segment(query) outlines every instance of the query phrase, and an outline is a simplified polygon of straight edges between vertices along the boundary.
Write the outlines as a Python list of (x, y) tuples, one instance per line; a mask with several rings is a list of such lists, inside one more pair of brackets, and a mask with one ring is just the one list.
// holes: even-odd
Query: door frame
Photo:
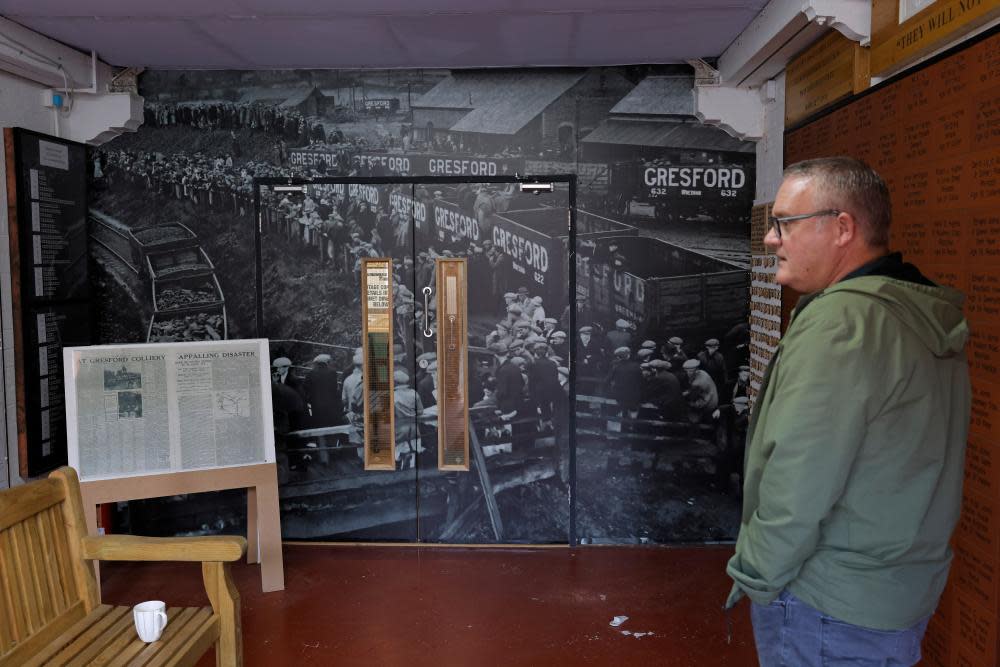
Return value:
[[(262, 236), (263, 220), (260, 195), (262, 187), (353, 184), (366, 185), (381, 185), (402, 184), (411, 186), (445, 184), (513, 184), (536, 183), (566, 183), (568, 187), (568, 207), (569, 211), (567, 253), (570, 309), (568, 338), (572, 341), (568, 346), (569, 380), (568, 413), (569, 481), (569, 547), (579, 546), (576, 527), (577, 513), (577, 464), (576, 416), (577, 372), (575, 355), (578, 306), (576, 287), (577, 279), (576, 272), (577, 250), (576, 232), (577, 228), (576, 200), (577, 174), (570, 174), (515, 175), (487, 176), (463, 175), (455, 176), (303, 177), (255, 177), (253, 181), (256, 222), (254, 236), (256, 287), (256, 337), (263, 337), (263, 305)], [(416, 545), (427, 545), (417, 540)]]

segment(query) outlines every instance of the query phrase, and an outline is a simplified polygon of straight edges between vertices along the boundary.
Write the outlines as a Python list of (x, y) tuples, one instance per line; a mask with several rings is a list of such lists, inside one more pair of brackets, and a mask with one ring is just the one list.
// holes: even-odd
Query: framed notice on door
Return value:
[(393, 285), (391, 260), (384, 258), (363, 259), (361, 278), (362, 282), (363, 333), (364, 439), (365, 445), (364, 458), (366, 470), (395, 470), (395, 410), (393, 390), (394, 380), (392, 322), (393, 317), (392, 291)]

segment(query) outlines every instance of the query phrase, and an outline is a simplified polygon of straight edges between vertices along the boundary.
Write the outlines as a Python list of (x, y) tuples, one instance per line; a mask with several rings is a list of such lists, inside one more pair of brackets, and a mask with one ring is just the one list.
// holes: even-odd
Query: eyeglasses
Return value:
[(804, 214), (778, 217), (772, 216), (768, 217), (770, 228), (775, 230), (776, 235), (778, 239), (782, 239), (782, 230), (781, 225), (790, 222), (799, 221), (815, 217), (836, 216), (842, 212), (834, 209), (829, 209), (816, 212)]

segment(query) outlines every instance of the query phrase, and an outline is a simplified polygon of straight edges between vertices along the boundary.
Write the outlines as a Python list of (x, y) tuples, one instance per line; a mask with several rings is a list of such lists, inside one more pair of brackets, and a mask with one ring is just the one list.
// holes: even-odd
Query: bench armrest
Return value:
[(82, 557), (91, 560), (116, 561), (174, 561), (197, 562), (233, 562), (241, 559), (246, 552), (247, 544), (243, 537), (234, 536), (178, 537), (161, 538), (123, 535), (106, 535), (82, 537)]

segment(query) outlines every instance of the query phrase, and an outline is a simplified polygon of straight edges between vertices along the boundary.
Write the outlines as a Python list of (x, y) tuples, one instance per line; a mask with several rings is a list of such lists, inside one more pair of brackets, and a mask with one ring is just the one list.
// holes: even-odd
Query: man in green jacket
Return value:
[(965, 348), (968, 332), (961, 293), (935, 284), (888, 249), (891, 213), (888, 189), (877, 173), (860, 161), (843, 157), (805, 161), (788, 167), (776, 198), (765, 242), (778, 258), (777, 282), (804, 294), (770, 363), (749, 424), (741, 530), (726, 573), (735, 581), (726, 608), (748, 596), (761, 666), (913, 665), (920, 660), (920, 641), (944, 587), (952, 555), (948, 542), (959, 515), (971, 394)]

